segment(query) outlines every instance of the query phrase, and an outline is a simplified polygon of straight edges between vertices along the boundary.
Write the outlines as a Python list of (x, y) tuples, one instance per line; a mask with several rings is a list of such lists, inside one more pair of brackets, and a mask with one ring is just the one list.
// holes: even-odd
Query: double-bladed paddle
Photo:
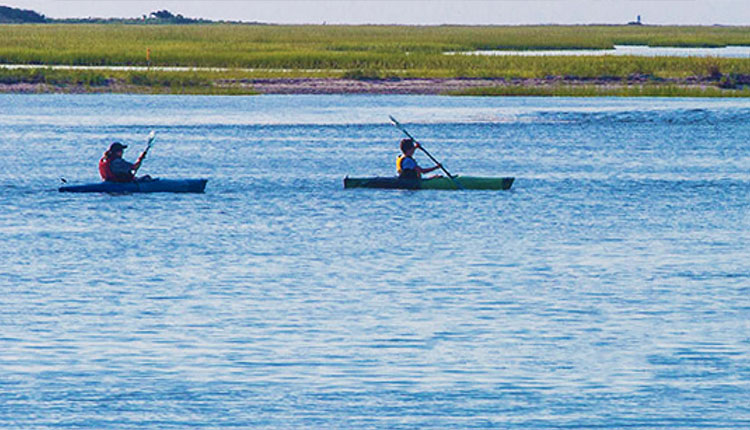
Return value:
[(149, 134), (148, 137), (147, 145), (144, 151), (140, 155), (135, 163), (135, 167), (133, 171), (133, 175), (135, 175), (140, 167), (148, 152), (151, 147), (153, 142), (155, 139), (155, 131), (152, 130)]
[[(148, 136), (147, 145), (144, 151), (140, 155), (137, 160), (134, 164), (135, 167), (133, 171), (133, 177), (136, 173), (140, 167), (143, 160), (146, 156), (149, 150), (150, 149), (155, 138), (155, 131), (152, 130)], [(63, 177), (60, 177), (61, 182), (64, 184), (68, 183), (67, 179)]]
[(417, 145), (417, 147), (429, 157), (435, 164), (439, 166), (442, 170), (452, 181), (458, 189), (464, 189), (464, 188), (457, 179), (457, 177), (448, 172), (441, 163), (436, 160), (426, 149), (424, 149), (423, 145), (414, 138), (393, 116), (389, 115), (391, 122), (409, 138), (413, 140)]

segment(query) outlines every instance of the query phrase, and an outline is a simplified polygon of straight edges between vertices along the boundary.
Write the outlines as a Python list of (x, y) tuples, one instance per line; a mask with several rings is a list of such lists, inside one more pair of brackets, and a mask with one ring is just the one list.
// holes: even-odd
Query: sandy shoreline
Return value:
[[(376, 80), (365, 80), (330, 78), (270, 78), (264, 79), (221, 80), (215, 82), (214, 86), (220, 88), (235, 88), (249, 93), (270, 94), (391, 94), (436, 95), (471, 88), (505, 85), (509, 82), (503, 79), (441, 78), (388, 79)], [(58, 86), (41, 83), (17, 83), (13, 84), (0, 84), (0, 92), (7, 93), (105, 93), (109, 92), (126, 93), (143, 93), (147, 88), (139, 88), (118, 83), (97, 87), (87, 87), (79, 85)]]
[[(633, 75), (627, 78), (595, 78), (553, 77), (528, 79), (482, 78), (419, 78), (385, 79), (299, 78), (285, 78), (222, 80), (215, 81), (212, 88), (222, 90), (231, 90), (239, 94), (380, 94), (429, 95), (449, 94), (476, 88), (495, 88), (499, 87), (537, 89), (567, 87), (571, 88), (586, 87), (605, 89), (651, 86), (695, 88), (717, 87), (720, 83), (720, 77), (690, 77), (678, 79), (661, 79), (650, 76)], [(111, 81), (108, 85), (100, 86), (66, 85), (60, 86), (41, 83), (24, 83), (0, 84), (0, 93), (164, 93), (175, 92), (174, 88), (148, 87), (139, 87)], [(743, 78), (740, 83), (750, 83), (750, 76)], [(186, 93), (202, 93), (187, 87)]]
[(697, 87), (714, 86), (720, 83), (718, 79), (695, 77), (680, 79), (659, 79), (649, 76), (635, 75), (626, 79), (602, 77), (595, 78), (556, 77), (524, 79), (486, 78), (422, 78), (365, 80), (322, 78), (258, 79), (235, 81), (234, 85), (247, 85), (262, 94), (396, 94), (431, 95), (447, 94), (474, 88), (511, 87), (530, 88), (547, 88), (565, 86), (589, 86), (605, 88), (651, 85)]
[(427, 95), (444, 94), (449, 92), (478, 87), (490, 87), (504, 84), (504, 79), (436, 78), (390, 79), (365, 80), (326, 78), (285, 78), (281, 79), (256, 79), (241, 81), (239, 85), (247, 85), (262, 94), (384, 94)]

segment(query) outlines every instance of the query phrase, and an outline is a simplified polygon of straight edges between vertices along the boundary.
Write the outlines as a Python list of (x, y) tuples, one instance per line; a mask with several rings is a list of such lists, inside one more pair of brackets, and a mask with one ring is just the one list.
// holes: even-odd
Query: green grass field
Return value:
[[(541, 78), (549, 76), (568, 76), (584, 78), (644, 75), (660, 78), (684, 78), (689, 76), (750, 75), (750, 59), (638, 57), (540, 57), (445, 55), (446, 52), (488, 49), (610, 48), (616, 44), (636, 44), (656, 46), (705, 46), (750, 45), (750, 27), (562, 26), (473, 27), (445, 26), (293, 26), (216, 24), (194, 25), (153, 25), (37, 24), (31, 25), (0, 25), (0, 63), (91, 65), (223, 67), (237, 69), (231, 72), (199, 72), (200, 79), (211, 81), (228, 78), (277, 77), (401, 77), (474, 77)], [(180, 76), (154, 72), (149, 78), (140, 80), (151, 86), (179, 87)], [(131, 83), (131, 75), (110, 71), (96, 71), (98, 81), (116, 79)], [(68, 72), (66, 80), (90, 79)]]

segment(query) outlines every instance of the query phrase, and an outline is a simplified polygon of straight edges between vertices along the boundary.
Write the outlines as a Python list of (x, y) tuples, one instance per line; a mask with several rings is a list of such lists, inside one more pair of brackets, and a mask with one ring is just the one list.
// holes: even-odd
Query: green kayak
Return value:
[(407, 180), (396, 177), (344, 178), (344, 188), (371, 188), (394, 189), (409, 189), (413, 190), (424, 189), (447, 190), (465, 189), (478, 190), (506, 190), (510, 189), (514, 181), (514, 177), (500, 177), (496, 178), (486, 177), (456, 176), (452, 179), (447, 177), (440, 177), (421, 180)]

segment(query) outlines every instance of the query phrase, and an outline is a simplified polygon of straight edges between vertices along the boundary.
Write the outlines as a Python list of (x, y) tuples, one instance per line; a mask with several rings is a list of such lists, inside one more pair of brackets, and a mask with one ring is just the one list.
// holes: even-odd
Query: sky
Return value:
[(454, 24), (478, 25), (559, 24), (621, 24), (635, 20), (641, 14), (644, 24), (713, 25), (750, 25), (750, 0), (462, 0), (212, 0), (6, 0), (0, 0), (0, 5), (34, 10), (51, 18), (114, 17), (138, 17), (156, 10), (166, 9), (175, 14), (181, 14), (187, 17), (220, 20), (258, 21), (267, 23), (312, 24), (394, 24), (427, 25)]

